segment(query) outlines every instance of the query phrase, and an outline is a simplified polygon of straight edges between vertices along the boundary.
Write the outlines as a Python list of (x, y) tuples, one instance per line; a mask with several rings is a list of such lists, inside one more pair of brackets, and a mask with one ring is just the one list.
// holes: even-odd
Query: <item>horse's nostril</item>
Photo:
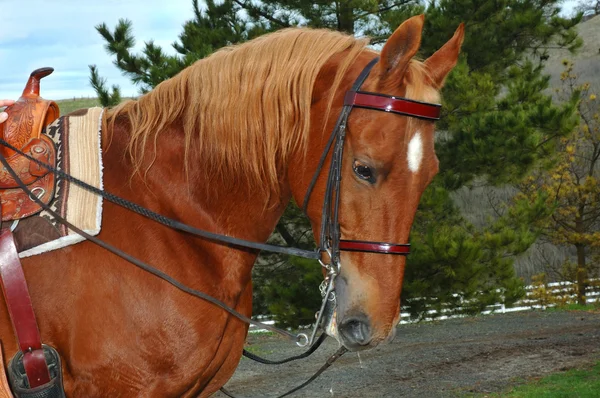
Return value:
[(360, 316), (358, 317), (352, 317), (345, 320), (341, 323), (339, 328), (340, 334), (345, 343), (350, 347), (366, 346), (371, 340), (371, 334), (369, 320), (364, 316)]

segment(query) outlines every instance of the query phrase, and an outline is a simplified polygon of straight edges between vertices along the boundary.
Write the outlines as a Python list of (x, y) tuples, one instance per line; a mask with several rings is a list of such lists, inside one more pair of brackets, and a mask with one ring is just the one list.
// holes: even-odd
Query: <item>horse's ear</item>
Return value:
[(420, 46), (421, 41), (421, 37), (424, 21), (424, 15), (418, 15), (403, 22), (389, 38), (381, 51), (380, 58), (378, 65), (382, 78), (388, 78), (392, 77), (395, 81), (401, 79), (405, 72), (409, 62), (417, 52)]
[(461, 23), (455, 32), (452, 38), (430, 57), (424, 62), (432, 78), (434, 84), (437, 88), (441, 88), (448, 73), (453, 69), (457, 62), (464, 36), (464, 23)]

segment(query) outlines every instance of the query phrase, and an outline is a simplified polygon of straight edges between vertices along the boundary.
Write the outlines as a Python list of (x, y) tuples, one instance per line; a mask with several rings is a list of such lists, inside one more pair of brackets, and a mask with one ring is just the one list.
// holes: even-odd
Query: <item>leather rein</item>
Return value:
[[(293, 341), (301, 347), (312, 346), (307, 353), (291, 359), (298, 359), (312, 353), (324, 338), (320, 338), (314, 345), (315, 339), (328, 298), (333, 295), (333, 281), (340, 271), (340, 251), (356, 251), (386, 254), (405, 255), (410, 254), (410, 244), (403, 244), (341, 239), (338, 219), (342, 160), (344, 141), (348, 117), (353, 108), (363, 108), (387, 112), (434, 121), (439, 119), (441, 105), (426, 103), (399, 97), (360, 91), (361, 86), (378, 60), (374, 58), (363, 70), (345, 96), (344, 105), (308, 188), (302, 208), (306, 211), (311, 194), (329, 153), (333, 147), (323, 206), (319, 246), (317, 250), (313, 251), (249, 241), (199, 229), (167, 217), (103, 190), (90, 185), (29, 155), (0, 138), (0, 144), (14, 151), (58, 176), (102, 197), (111, 202), (171, 228), (222, 244), (272, 252), (318, 260), (328, 271), (321, 289), (323, 303), (310, 338), (304, 333), (295, 334), (251, 319), (231, 308), (219, 300), (202, 292), (190, 288), (159, 270), (115, 247), (85, 232), (62, 217), (39, 199), (25, 184), (9, 164), (4, 156), (0, 152), (0, 162), (24, 192), (46, 212), (70, 229), (107, 250), (171, 284), (180, 290), (211, 303), (244, 322), (279, 334)], [(346, 351), (342, 346), (310, 380), (282, 396), (284, 396), (306, 385), (320, 374)], [(326, 264), (320, 260), (325, 251), (329, 256), (330, 262)]]

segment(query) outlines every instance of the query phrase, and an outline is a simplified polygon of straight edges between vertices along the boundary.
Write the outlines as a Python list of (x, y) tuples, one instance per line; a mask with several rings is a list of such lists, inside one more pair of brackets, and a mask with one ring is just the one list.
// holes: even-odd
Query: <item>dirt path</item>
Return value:
[[(292, 396), (302, 397), (454, 397), (469, 392), (496, 392), (523, 379), (586, 365), (600, 360), (600, 313), (562, 312), (525, 312), (400, 326), (395, 342), (360, 354), (348, 353), (340, 359), (315, 382)], [(301, 383), (310, 377), (338, 347), (335, 341), (327, 339), (323, 346), (308, 359), (277, 366), (261, 365), (243, 358), (234, 376), (226, 386), (230, 391), (244, 397), (274, 397)], [(298, 354), (299, 350), (275, 337), (250, 335), (247, 345), (251, 351), (269, 358), (277, 358)], [(225, 397), (219, 392), (216, 397)]]

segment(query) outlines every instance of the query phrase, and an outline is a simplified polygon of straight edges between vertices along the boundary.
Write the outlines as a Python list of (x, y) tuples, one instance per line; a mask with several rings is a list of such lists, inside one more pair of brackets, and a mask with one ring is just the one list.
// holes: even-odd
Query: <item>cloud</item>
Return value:
[(104, 41), (93, 27), (104, 22), (112, 29), (121, 17), (132, 20), (137, 49), (142, 48), (145, 41), (153, 40), (167, 52), (174, 52), (169, 44), (176, 40), (185, 22), (192, 18), (192, 0), (170, 0), (166, 2), (150, 0), (105, 0), (94, 2), (75, 0), (8, 0), (0, 0), (0, 98), (18, 98), (31, 71), (40, 67), (50, 66), (56, 69), (54, 73), (42, 81), (42, 95), (47, 98), (58, 99), (96, 95), (89, 83), (89, 64), (97, 64), (101, 76), (106, 77), (110, 85), (120, 85), (124, 96), (136, 95), (138, 90), (112, 63), (112, 59), (104, 49)]

